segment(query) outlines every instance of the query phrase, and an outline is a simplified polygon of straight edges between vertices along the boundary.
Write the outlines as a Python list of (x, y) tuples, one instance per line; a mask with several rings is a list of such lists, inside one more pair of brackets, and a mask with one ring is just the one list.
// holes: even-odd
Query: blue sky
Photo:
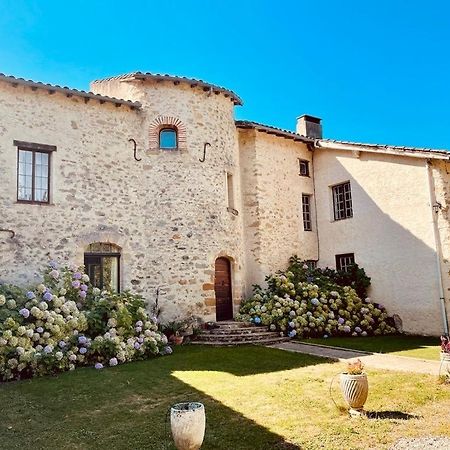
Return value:
[(450, 123), (448, 109), (450, 102), (450, 3), (445, 1), (420, 2), (415, 0), (339, 1), (226, 0), (100, 1), (0, 0), (0, 72), (30, 79), (86, 89), (90, 80), (136, 70), (164, 73), (194, 77), (232, 89), (244, 99), (244, 106), (236, 109), (236, 118), (252, 120), (293, 130), (297, 115), (308, 113), (323, 118), (324, 137), (357, 141), (443, 148), (450, 148)]

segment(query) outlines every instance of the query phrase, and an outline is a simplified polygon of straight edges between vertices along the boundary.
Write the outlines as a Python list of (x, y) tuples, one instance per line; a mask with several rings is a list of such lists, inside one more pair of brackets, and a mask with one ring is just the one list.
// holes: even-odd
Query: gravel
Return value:
[(450, 438), (444, 437), (426, 437), (424, 438), (406, 439), (404, 438), (399, 440), (394, 446), (390, 447), (390, 450), (437, 450), (435, 449), (444, 450), (450, 450)]

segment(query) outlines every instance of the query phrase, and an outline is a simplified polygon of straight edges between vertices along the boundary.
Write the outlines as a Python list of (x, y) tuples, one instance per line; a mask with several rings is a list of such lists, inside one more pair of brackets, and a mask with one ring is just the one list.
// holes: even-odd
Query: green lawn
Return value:
[(389, 353), (397, 355), (425, 359), (436, 360), (440, 360), (440, 341), (438, 337), (411, 336), (403, 335), (395, 336), (383, 336), (361, 337), (333, 337), (325, 339), (321, 338), (306, 339), (302, 339), (303, 342), (323, 345), (327, 345), (370, 352), (383, 353)]
[[(171, 404), (188, 399), (204, 402), (207, 415), (207, 431), (203, 449), (264, 450), (285, 449), (337, 449), (386, 448), (400, 437), (427, 435), (449, 435), (450, 386), (438, 384), (434, 376), (368, 370), (370, 393), (366, 407), (372, 418), (357, 420), (349, 419), (343, 411), (335, 407), (329, 396), (330, 380), (344, 367), (340, 364), (309, 356), (261, 347), (217, 348), (186, 346), (176, 348), (173, 355), (97, 371), (85, 368), (57, 376), (0, 385), (0, 402), (2, 409), (0, 424), (0, 448), (11, 449), (172, 449), (166, 424), (166, 412)], [(333, 396), (340, 406), (344, 406), (335, 382)]]

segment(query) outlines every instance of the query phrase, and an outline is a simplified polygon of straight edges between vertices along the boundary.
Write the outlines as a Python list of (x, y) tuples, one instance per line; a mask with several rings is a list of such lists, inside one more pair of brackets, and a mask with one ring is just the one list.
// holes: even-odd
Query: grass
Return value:
[(386, 353), (403, 356), (433, 360), (440, 360), (440, 338), (434, 337), (399, 335), (395, 336), (350, 337), (313, 338), (309, 339), (302, 339), (303, 342), (323, 345), (327, 345), (357, 350), (362, 350), (367, 352)]
[(61, 375), (0, 385), (0, 402), (2, 406), (2, 418), (0, 422), (0, 447), (7, 449), (128, 449), (132, 448), (159, 450), (172, 449), (166, 424), (166, 414), (171, 404), (188, 399), (204, 402), (207, 415), (207, 430), (203, 449), (265, 450), (288, 449), (336, 449), (387, 448), (399, 438), (424, 435), (450, 435), (448, 412), (450, 408), (450, 386), (437, 383), (435, 376), (369, 370), (370, 393), (366, 407), (373, 418), (350, 420), (344, 410), (336, 379), (332, 393), (340, 409), (334, 406), (329, 395), (330, 381), (344, 366), (324, 359), (262, 347), (216, 348), (186, 346), (177, 348), (173, 355), (97, 371), (85, 368)]

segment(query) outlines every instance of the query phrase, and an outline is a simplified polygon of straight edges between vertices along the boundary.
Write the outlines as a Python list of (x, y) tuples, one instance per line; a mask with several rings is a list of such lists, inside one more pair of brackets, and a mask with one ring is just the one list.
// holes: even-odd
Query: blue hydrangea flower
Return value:
[(255, 316), (254, 321), (256, 324), (260, 324), (261, 322), (261, 318), (257, 317), (256, 318)]
[(76, 280), (80, 280), (82, 278), (82, 274), (80, 272), (76, 272), (73, 274), (73, 278)]
[(296, 330), (293, 330), (289, 332), (288, 335), (288, 336), (292, 338), (296, 336), (297, 333)]
[(104, 367), (102, 363), (96, 363), (95, 365), (95, 369), (103, 369), (103, 367)]
[(30, 316), (30, 312), (27, 308), (23, 308), (19, 311), (19, 315), (20, 313), (24, 318), (28, 318)]
[(79, 350), (80, 354), (82, 354), (82, 355), (86, 353), (87, 351), (87, 349), (85, 347), (81, 347)]
[(49, 267), (53, 269), (56, 269), (58, 266), (57, 262), (55, 260), (51, 260), (50, 262), (49, 260)]
[(342, 325), (343, 323), (344, 325), (345, 320), (344, 319), (340, 317), (339, 319), (338, 317), (338, 323)]
[(47, 301), (51, 301), (53, 296), (52, 295), (50, 291), (46, 291), (44, 295), (43, 294), (43, 299)]
[(88, 286), (86, 284), (82, 284), (80, 287), (80, 288), (82, 291), (86, 291), (88, 290)]
[(35, 296), (34, 292), (30, 291), (29, 290), (26, 294), (27, 298), (30, 299), (30, 300), (35, 298)]
[(87, 340), (87, 338), (86, 337), (82, 335), (83, 336), (79, 336), (78, 338), (78, 342), (81, 344), (86, 344)]

